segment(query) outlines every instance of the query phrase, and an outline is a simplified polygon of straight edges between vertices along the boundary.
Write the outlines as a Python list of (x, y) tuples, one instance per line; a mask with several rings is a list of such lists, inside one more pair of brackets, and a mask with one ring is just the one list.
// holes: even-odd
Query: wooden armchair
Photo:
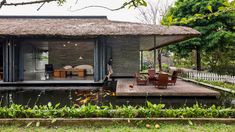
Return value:
[(168, 82), (168, 74), (162, 74), (160, 73), (157, 80), (155, 82), (155, 87), (160, 88), (165, 88), (163, 89), (167, 88)]
[(137, 73), (136, 72), (135, 77), (137, 85), (146, 85), (148, 81), (148, 78), (144, 76), (141, 76)]
[(156, 79), (155, 74), (156, 76), (156, 73), (154, 69), (150, 69), (148, 70), (148, 74), (149, 78), (148, 76), (149, 82), (155, 83), (154, 82)]
[(177, 71), (173, 71), (173, 73), (170, 80), (168, 80), (168, 83), (170, 83), (174, 85), (175, 85), (177, 78), (178, 72)]

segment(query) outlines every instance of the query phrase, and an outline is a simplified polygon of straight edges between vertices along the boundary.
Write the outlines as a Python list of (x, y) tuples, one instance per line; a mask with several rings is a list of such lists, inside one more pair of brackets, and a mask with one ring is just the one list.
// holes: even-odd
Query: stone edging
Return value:
[(139, 123), (187, 123), (188, 125), (189, 121), (190, 121), (197, 124), (208, 123), (216, 123), (231, 124), (235, 124), (235, 118), (52, 118), (54, 119), (46, 118), (1, 118), (0, 121), (0, 125), (24, 125), (26, 126), (30, 124), (30, 125), (35, 126), (36, 124), (40, 124), (40, 126), (70, 126), (74, 125), (79, 126), (91, 126), (89, 125), (96, 126), (100, 126), (100, 125), (104, 126), (117, 124), (130, 125), (135, 125)]
[(205, 86), (215, 89), (222, 91), (228, 92), (234, 94), (235, 94), (235, 91), (230, 89), (217, 86), (212, 85), (207, 83), (197, 81), (192, 79), (182, 78), (181, 77), (182, 80), (191, 82)]

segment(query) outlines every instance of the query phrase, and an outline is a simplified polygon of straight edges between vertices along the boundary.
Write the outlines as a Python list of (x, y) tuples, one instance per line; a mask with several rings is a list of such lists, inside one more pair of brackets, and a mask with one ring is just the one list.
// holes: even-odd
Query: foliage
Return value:
[(163, 63), (162, 66), (162, 70), (168, 72), (169, 70), (169, 65), (165, 63)]
[(233, 84), (228, 83), (219, 81), (210, 81), (201, 79), (197, 79), (197, 81), (207, 83), (212, 85), (221, 87), (230, 89), (235, 90), (235, 85)]
[(131, 105), (125, 106), (126, 105), (120, 106), (111, 106), (113, 105), (106, 106), (102, 106), (92, 105), (88, 103), (78, 107), (72, 106), (74, 107), (69, 107), (65, 106), (60, 108), (58, 104), (54, 106), (49, 102), (48, 105), (44, 105), (40, 106), (35, 105), (33, 108), (26, 107), (21, 105), (13, 104), (9, 107), (0, 107), (0, 118), (74, 118), (105, 117), (128, 118), (142, 117), (146, 118), (155, 117), (177, 117), (175, 118), (192, 117), (197, 118), (206, 117), (211, 118), (209, 117), (219, 118), (221, 117), (226, 118), (231, 117), (235, 117), (235, 109), (231, 108), (226, 108), (219, 106), (213, 106), (206, 108), (197, 104), (192, 107), (186, 107), (175, 109), (165, 109), (163, 104), (153, 104), (148, 101), (146, 106), (129, 106)]
[(216, 67), (222, 64), (231, 64), (235, 60), (234, 53), (234, 46), (235, 41), (234, 39), (235, 35), (234, 31), (235, 15), (234, 1), (230, 3), (226, 0), (178, 0), (175, 5), (175, 6), (170, 9), (168, 13), (164, 18), (162, 22), (164, 24), (168, 24), (171, 20), (172, 24), (179, 25), (188, 26), (193, 28), (201, 32), (201, 36), (181, 42), (176, 45), (170, 45), (167, 49), (175, 53), (176, 56), (183, 57), (187, 56), (192, 50), (202, 51), (202, 60), (206, 63), (204, 63), (206, 67), (212, 70)]
[(173, 57), (173, 62), (175, 67), (176, 67), (183, 68), (181, 67), (188, 68), (194, 68), (195, 67), (195, 63), (194, 65), (192, 58), (193, 60), (193, 54), (189, 53), (183, 57), (182, 57), (177, 54), (175, 54), (171, 57)]
[(146, 70), (155, 66), (153, 66), (154, 64), (153, 65), (154, 61), (153, 63), (154, 59), (153, 55), (154, 57), (153, 52), (153, 51), (143, 51), (143, 63), (142, 70)]
[[(215, 2), (221, 2), (221, 0), (215, 1), (217, 0), (211, 0), (206, 3), (208, 4), (203, 4), (199, 3), (203, 1), (200, 0), (196, 1), (196, 4), (194, 0), (189, 0), (188, 3), (184, 0), (180, 0), (176, 3), (176, 7), (172, 7), (174, 8), (178, 8), (174, 10), (180, 10), (181, 14), (181, 17), (179, 18), (174, 18), (173, 14), (169, 14), (166, 16), (165, 16), (163, 21), (162, 22), (163, 25), (180, 24), (189, 24), (194, 22), (198, 20), (209, 19), (212, 17), (216, 17), (220, 15), (224, 15), (224, 13), (233, 12), (235, 11), (235, 1), (232, 0), (230, 3), (228, 0), (222, 0), (223, 3), (217, 8), (214, 7)], [(190, 9), (198, 12), (195, 13), (190, 15), (183, 16), (184, 12), (182, 10), (186, 11), (186, 13), (190, 12), (190, 10)], [(183, 6), (189, 6), (193, 6), (193, 8), (187, 8), (188, 10), (183, 10), (185, 9), (181, 10), (181, 7)], [(180, 6), (178, 5), (183, 5), (181, 6)], [(188, 4), (190, 5), (187, 5)]]
[(228, 64), (224, 63), (226, 64), (221, 64), (217, 66), (215, 66), (211, 68), (211, 72), (213, 72), (217, 73), (221, 75), (230, 75), (235, 76), (235, 64)]

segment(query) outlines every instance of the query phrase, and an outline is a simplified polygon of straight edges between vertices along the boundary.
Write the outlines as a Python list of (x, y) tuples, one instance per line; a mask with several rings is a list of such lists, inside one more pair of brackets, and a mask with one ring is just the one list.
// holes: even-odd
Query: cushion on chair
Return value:
[(67, 65), (62, 68), (66, 69), (70, 69), (74, 68), (70, 65)]

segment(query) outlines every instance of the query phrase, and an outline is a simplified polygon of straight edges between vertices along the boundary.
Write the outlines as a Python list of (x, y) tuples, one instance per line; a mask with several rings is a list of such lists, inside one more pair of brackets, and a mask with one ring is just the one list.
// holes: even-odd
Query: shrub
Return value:
[(235, 109), (231, 108), (226, 108), (218, 106), (218, 107), (214, 106), (214, 105), (208, 108), (202, 107), (197, 104), (192, 107), (186, 107), (175, 109), (165, 109), (163, 104), (153, 104), (148, 101), (146, 106), (132, 106), (128, 105), (118, 106), (99, 106), (95, 105), (87, 104), (77, 107), (74, 106), (72, 107), (63, 106), (65, 107), (59, 107), (59, 104), (52, 106), (50, 102), (48, 105), (38, 106), (34, 106), (33, 108), (29, 108), (21, 105), (13, 104), (9, 107), (0, 107), (0, 118), (77, 118), (100, 117), (105, 117), (126, 118), (131, 118), (140, 117), (144, 118), (159, 117), (178, 117), (176, 118), (191, 117), (198, 118), (205, 117), (212, 118), (210, 117), (219, 118), (224, 118), (235, 117)]

